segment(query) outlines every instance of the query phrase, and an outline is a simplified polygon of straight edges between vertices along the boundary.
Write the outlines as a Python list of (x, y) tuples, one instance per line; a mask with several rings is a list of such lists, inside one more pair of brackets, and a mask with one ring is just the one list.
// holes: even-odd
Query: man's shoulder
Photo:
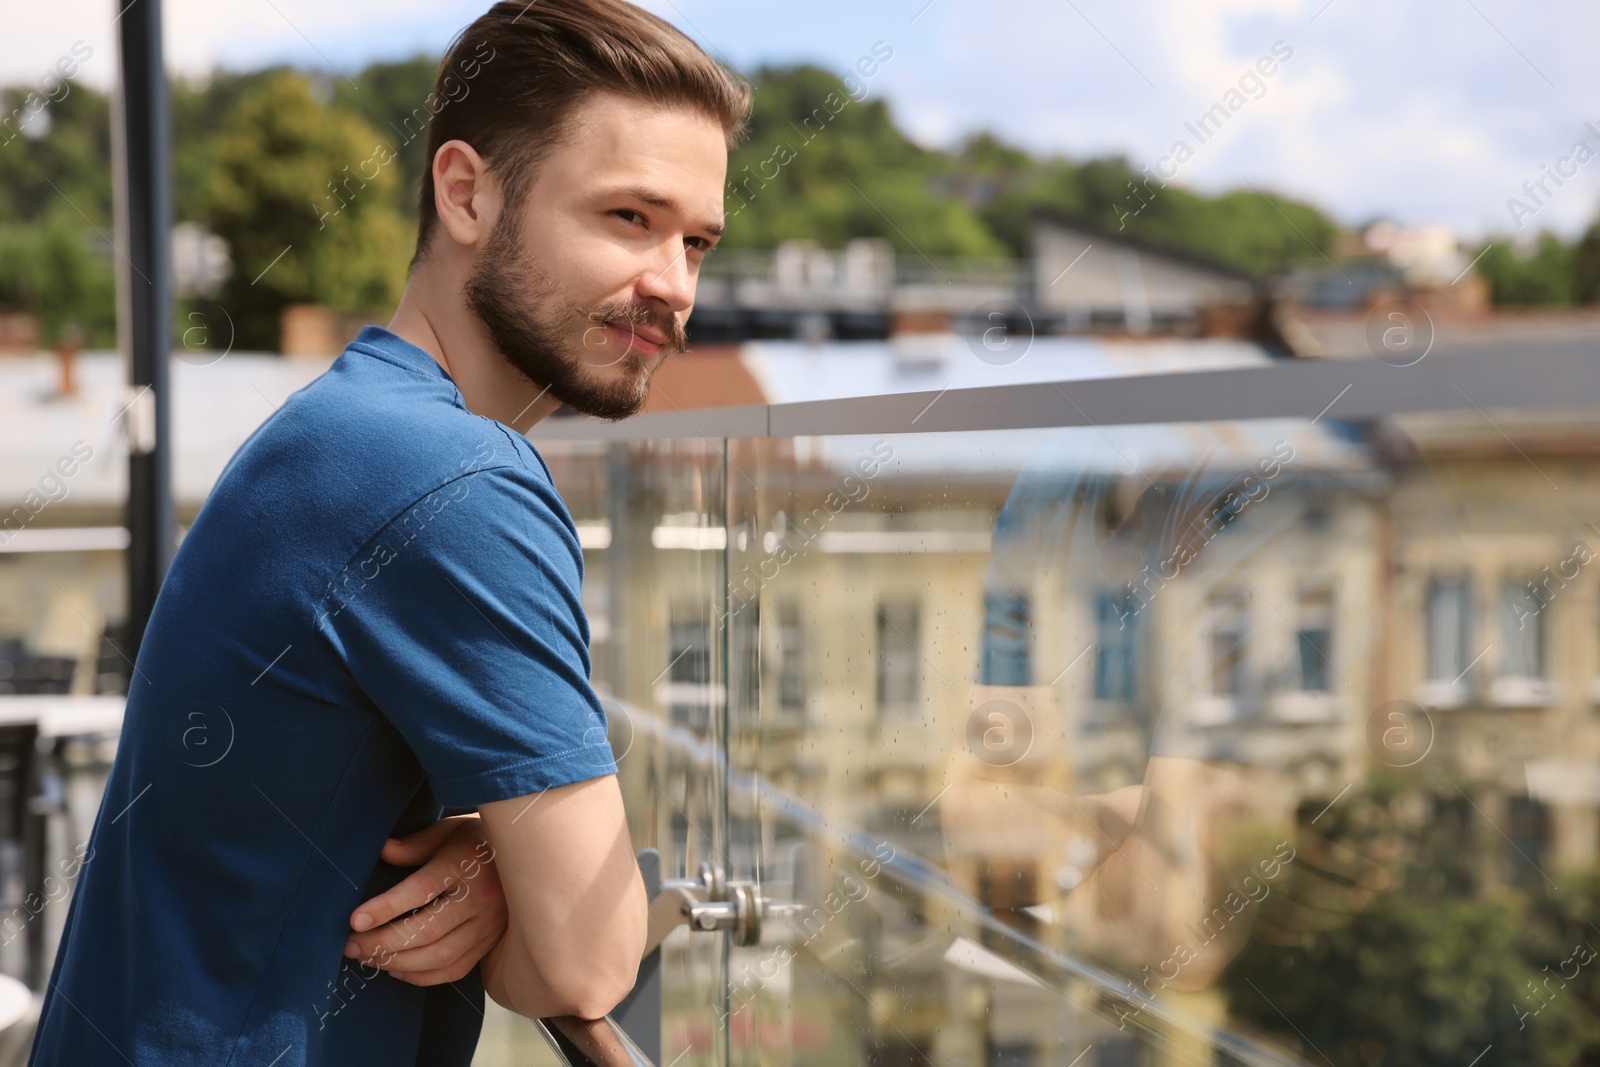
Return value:
[(406, 474), (443, 479), (455, 477), (458, 470), (501, 464), (519, 466), (528, 463), (505, 426), (467, 411), (458, 389), (441, 371), (426, 373), (416, 367), (388, 359), (380, 352), (351, 345), (326, 373), (284, 404), (281, 443), (290, 448), (316, 445), (332, 464), (340, 460), (389, 473), (389, 481)]
[[(584, 562), (576, 525), (541, 463), (511, 462), (508, 451), (520, 458), (520, 448), (503, 451), (487, 448), (482, 456), (468, 457), (451, 477), (392, 511), (385, 520), (366, 526), (366, 534), (316, 595), (316, 618), (338, 621), (349, 607), (366, 605), (364, 614), (407, 618), (419, 610), (432, 616), (471, 603), (471, 597), (491, 588), (502, 602), (567, 601), (578, 611)], [(467, 625), (489, 616), (463, 619)]]
[[(205, 506), (236, 535), (269, 537), (277, 546), (304, 543), (336, 567), (381, 532), (415, 514), (418, 506), (439, 509), (447, 500), (458, 515), (520, 505), (553, 515), (559, 524), (566, 513), (544, 461), (526, 438), (500, 423), (467, 411), (455, 386), (440, 370), (391, 360), (353, 345), (320, 377), (295, 394), (238, 450)], [(475, 500), (465, 506), (468, 485)]]
[[(409, 546), (424, 527), (446, 532), (420, 541), (422, 552), (443, 558), (474, 557), (485, 560), (507, 553), (547, 556), (553, 550), (575, 557), (582, 557), (572, 517), (537, 453), (523, 440), (520, 448), (514, 440), (503, 447), (486, 447), (458, 461), (456, 469), (426, 492), (404, 503), (373, 533), (372, 544), (399, 540)], [(447, 521), (439, 521), (448, 508)]]
[(542, 553), (576, 539), (571, 517), (543, 461), (528, 440), (502, 424), (464, 411), (422, 411), (405, 430), (387, 422), (372, 427), (352, 427), (352, 436), (362, 442), (347, 479), (362, 487), (359, 492), (347, 485), (362, 517), (350, 528), (361, 553), (404, 544), (413, 552), (446, 560), (475, 552), (487, 556), (489, 548), (511, 542), (537, 546)]
[(292, 396), (241, 453), (241, 459), (254, 459), (257, 465), (288, 466), (287, 474), (326, 482), (337, 496), (354, 489), (364, 496), (392, 495), (392, 510), (472, 471), (506, 467), (548, 480), (548, 470), (527, 439), (500, 423), (467, 410), (457, 387), (435, 367), (431, 371), (388, 358), (382, 351), (351, 344), (323, 375)]

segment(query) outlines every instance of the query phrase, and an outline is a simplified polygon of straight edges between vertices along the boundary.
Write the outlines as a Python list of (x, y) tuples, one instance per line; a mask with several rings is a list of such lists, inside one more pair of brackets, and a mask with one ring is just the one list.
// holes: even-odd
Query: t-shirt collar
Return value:
[(356, 337), (349, 345), (366, 353), (432, 376), (444, 379), (454, 385), (454, 380), (440, 363), (427, 351), (382, 327), (370, 324), (363, 327)]

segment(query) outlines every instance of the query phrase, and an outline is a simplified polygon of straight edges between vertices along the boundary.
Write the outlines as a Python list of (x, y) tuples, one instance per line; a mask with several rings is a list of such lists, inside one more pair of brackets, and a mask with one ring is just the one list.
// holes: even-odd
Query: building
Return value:
[[(1316, 834), (1315, 821), (1353, 787), (1421, 760), (1443, 777), (1411, 780), (1415, 819), (1479, 825), (1501, 848), (1481, 885), (1513, 886), (1593, 865), (1600, 846), (1600, 582), (1594, 578), (1600, 443), (1586, 413), (1470, 413), (1348, 423), (1329, 418), (846, 437), (822, 435), (600, 440), (562, 419), (535, 436), (572, 508), (583, 547), (596, 683), (608, 697), (635, 843), (662, 849), (670, 878), (709, 861), (808, 905), (808, 917), (756, 948), (729, 951), (685, 931), (669, 943), (668, 1045), (710, 1052), (723, 1039), (788, 1062), (1067, 1062), (1089, 1043), (1101, 1062), (1184, 1062), (1232, 1025), (1217, 975), (1257, 931), (1254, 911), (1218, 912), (1228, 887), (1284, 866), (1275, 846)], [(121, 610), (122, 409), (129, 403), (115, 359), (87, 353), (69, 394), (51, 357), (0, 362), (9, 522), (0, 540), (0, 652), (73, 666), (66, 687), (80, 695), (118, 688), (119, 666), (103, 635)], [(660, 378), (656, 412), (737, 423), (749, 406), (1019, 385), (1049, 389), (1089, 379), (1268, 366), (1273, 356), (1248, 340), (1013, 335), (999, 351), (958, 332), (918, 332), (870, 342), (762, 340), (682, 357)], [(219, 361), (175, 363), (178, 513), (186, 524), (242, 438), (326, 364), (233, 352)], [(1142, 977), (1176, 941), (1197, 952), (1159, 999), (1190, 1021), (1155, 1052), (1121, 1029), (1107, 989)], [(862, 841), (914, 858), (926, 879), (916, 886), (864, 875), (849, 889)], [(726, 1030), (708, 1012), (722, 982), (735, 989)], [(1104, 982), (1052, 969), (1064, 958), (1098, 968)], [(763, 970), (779, 943), (793, 951), (768, 978)], [(86, 768), (107, 751), (71, 741)]]

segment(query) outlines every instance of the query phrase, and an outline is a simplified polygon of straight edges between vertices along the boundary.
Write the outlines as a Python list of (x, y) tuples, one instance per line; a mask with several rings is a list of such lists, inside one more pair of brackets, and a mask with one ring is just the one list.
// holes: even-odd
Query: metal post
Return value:
[(119, 0), (118, 24), (121, 65), (121, 172), (124, 218), (119, 230), (126, 235), (128, 267), (122, 274), (128, 319), (125, 332), (130, 372), (126, 427), (129, 447), (127, 522), (129, 527), (127, 629), (129, 659), (135, 658), (175, 545), (169, 445), (169, 367), (171, 320), (170, 263), (171, 204), (169, 115), (163, 65), (161, 0)]
[[(653, 1063), (661, 1064), (662, 1026), (662, 1008), (661, 951), (659, 947), (647, 955), (641, 964), (635, 987), (613, 1012), (612, 1017), (628, 1034)], [(651, 847), (638, 852), (638, 859), (648, 896), (653, 898), (660, 892), (662, 879), (661, 853)]]

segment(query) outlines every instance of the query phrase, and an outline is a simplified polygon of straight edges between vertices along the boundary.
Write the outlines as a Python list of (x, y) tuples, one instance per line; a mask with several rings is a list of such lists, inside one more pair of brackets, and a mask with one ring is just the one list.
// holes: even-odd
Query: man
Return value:
[[(138, 656), (119, 749), (45, 1001), (34, 1050), (35, 1064), (468, 1065), (479, 1033), (483, 992), (523, 1015), (602, 1016), (632, 987), (644, 941), (645, 897), (626, 826), (602, 709), (590, 685), (577, 532), (525, 430), (560, 406), (615, 419), (638, 410), (659, 362), (682, 349), (700, 262), (720, 236), (727, 149), (743, 126), (749, 93), (678, 32), (622, 0), (500, 2), (461, 35), (443, 61), (420, 199), (419, 241), (405, 295), (388, 328), (366, 327), (326, 374), (290, 398), (234, 455), (176, 555)], [(478, 63), (466, 95), (445, 84), (465, 56)], [(431, 865), (404, 883), (395, 864), (414, 864), (438, 850)], [(452, 811), (476, 811), (396, 842)]]

